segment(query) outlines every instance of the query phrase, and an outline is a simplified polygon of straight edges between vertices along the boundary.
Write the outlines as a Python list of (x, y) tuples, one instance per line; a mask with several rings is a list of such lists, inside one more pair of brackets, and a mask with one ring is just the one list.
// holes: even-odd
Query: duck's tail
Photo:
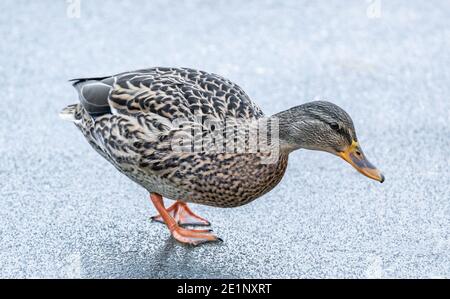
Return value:
[(76, 122), (81, 120), (80, 108), (81, 108), (79, 104), (72, 104), (63, 109), (59, 114), (60, 118), (67, 121)]

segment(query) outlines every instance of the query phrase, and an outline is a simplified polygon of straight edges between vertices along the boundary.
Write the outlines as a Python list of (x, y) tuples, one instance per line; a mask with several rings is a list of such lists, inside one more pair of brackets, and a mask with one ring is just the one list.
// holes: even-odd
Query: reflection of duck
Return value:
[[(213, 126), (205, 130), (204, 118), (212, 119), (217, 124), (224, 125), (230, 119), (250, 123), (264, 118), (262, 111), (249, 98), (239, 86), (217, 75), (185, 68), (153, 68), (109, 77), (74, 80), (74, 86), (79, 94), (80, 104), (70, 105), (62, 111), (61, 116), (74, 122), (94, 148), (120, 171), (149, 191), (153, 202), (160, 215), (152, 219), (166, 223), (173, 236), (180, 242), (194, 244), (219, 240), (210, 230), (198, 230), (188, 229), (183, 226), (209, 225), (208, 221), (194, 214), (187, 206), (188, 202), (220, 207), (233, 207), (245, 204), (268, 192), (280, 182), (286, 169), (289, 153), (300, 148), (325, 151), (340, 156), (365, 175), (382, 182), (384, 179), (380, 172), (367, 161), (358, 143), (351, 118), (346, 112), (334, 104), (321, 101), (304, 104), (279, 113), (269, 118), (273, 122), (277, 121), (279, 126), (279, 142), (276, 147), (277, 160), (266, 164), (267, 152), (233, 151), (212, 151), (207, 148), (191, 151), (172, 149), (177, 136), (187, 135), (186, 129), (200, 128), (211, 133)], [(169, 208), (165, 209), (162, 196), (178, 200)], [(234, 135), (235, 141), (248, 141), (248, 133)], [(244, 130), (242, 126), (235, 126), (235, 133)]]

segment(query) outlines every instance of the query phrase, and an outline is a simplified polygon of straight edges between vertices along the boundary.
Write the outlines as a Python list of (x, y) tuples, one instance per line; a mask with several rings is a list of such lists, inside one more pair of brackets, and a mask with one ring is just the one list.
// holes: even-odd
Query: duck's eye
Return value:
[(330, 126), (333, 130), (337, 130), (336, 131), (340, 129), (339, 125), (336, 123), (331, 123)]

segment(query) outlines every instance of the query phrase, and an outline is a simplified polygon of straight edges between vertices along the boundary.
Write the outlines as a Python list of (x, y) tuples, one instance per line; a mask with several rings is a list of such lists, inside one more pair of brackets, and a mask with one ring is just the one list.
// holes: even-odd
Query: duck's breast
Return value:
[(221, 154), (207, 154), (190, 157), (189, 162), (183, 165), (178, 173), (180, 182), (179, 186), (181, 190), (187, 190), (188, 196), (180, 199), (190, 202), (219, 207), (234, 207), (243, 205), (252, 201), (273, 189), (281, 180), (287, 167), (288, 155), (279, 155), (274, 159), (269, 162), (264, 154), (248, 153), (245, 154), (227, 153)]

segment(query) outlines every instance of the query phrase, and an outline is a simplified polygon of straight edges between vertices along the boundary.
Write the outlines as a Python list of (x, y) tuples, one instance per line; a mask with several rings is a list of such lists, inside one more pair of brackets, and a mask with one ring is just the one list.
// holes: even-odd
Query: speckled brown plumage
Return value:
[[(73, 84), (79, 92), (81, 103), (67, 107), (63, 114), (72, 116), (73, 120), (96, 151), (109, 161), (120, 171), (149, 191), (160, 194), (168, 198), (220, 207), (233, 207), (245, 204), (259, 197), (277, 185), (283, 176), (287, 166), (288, 154), (281, 154), (275, 163), (263, 164), (262, 160), (267, 153), (211, 153), (206, 151), (198, 152), (176, 152), (172, 150), (171, 145), (175, 136), (184, 132), (172, 124), (173, 120), (182, 119), (189, 127), (202, 126), (201, 117), (206, 116), (222, 124), (228, 117), (250, 122), (261, 118), (265, 115), (249, 98), (239, 86), (217, 75), (189, 69), (169, 68), (154, 68), (103, 78), (78, 80)], [(104, 109), (110, 107), (110, 112)]]

